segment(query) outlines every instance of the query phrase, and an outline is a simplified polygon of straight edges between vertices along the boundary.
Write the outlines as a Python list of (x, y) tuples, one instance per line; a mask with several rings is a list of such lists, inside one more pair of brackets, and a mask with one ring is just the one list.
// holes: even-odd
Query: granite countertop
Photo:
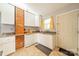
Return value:
[(49, 34), (56, 34), (56, 32), (44, 31), (36, 31), (33, 33), (38, 33)]
[(45, 33), (50, 34), (56, 34), (56, 32), (50, 32), (46, 31), (45, 32), (41, 32), (39, 33), (44, 33), (47, 34)]
[(56, 33), (56, 32), (44, 31), (34, 31), (31, 33), (26, 33), (25, 31), (25, 34), (21, 34), (9, 33), (0, 34), (0, 38), (5, 37), (13, 36), (16, 35), (14, 36), (26, 35), (34, 34), (38, 33), (47, 34), (55, 35)]
[(52, 35), (56, 34), (56, 32), (44, 31), (34, 31), (31, 33), (26, 33), (26, 35), (34, 34), (38, 33), (47, 34), (52, 34)]

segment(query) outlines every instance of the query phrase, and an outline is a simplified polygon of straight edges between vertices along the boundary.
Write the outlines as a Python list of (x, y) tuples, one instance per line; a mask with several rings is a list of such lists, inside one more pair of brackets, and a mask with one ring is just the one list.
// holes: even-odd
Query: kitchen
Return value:
[[(40, 28), (39, 27), (40, 25), (39, 20), (40, 22), (39, 17), (37, 14), (36, 18), (35, 20), (35, 15), (29, 12), (25, 11), (22, 9), (17, 7), (10, 4), (0, 4), (1, 17), (0, 24), (1, 24), (0, 27), (1, 28), (0, 31), (1, 35), (0, 36), (0, 45), (1, 43), (0, 52), (2, 49), (3, 53), (4, 56), (14, 52), (18, 49), (22, 48), (23, 47), (27, 47), (32, 45), (38, 42), (47, 46), (52, 49), (54, 47), (51, 45), (46, 45), (46, 43), (40, 42), (39, 39), (43, 39), (44, 36), (45, 38), (44, 37), (44, 41), (46, 37), (47, 39), (48, 37), (47, 41), (49, 38), (50, 42), (47, 42), (48, 44), (51, 43), (52, 45), (51, 37), (52, 39), (52, 35), (50, 33), (44, 34), (45, 33), (47, 33), (43, 31), (43, 32), (44, 33), (40, 32)], [(55, 31), (54, 34), (53, 35), (55, 35)], [(40, 38), (38, 37), (41, 36)], [(27, 20), (28, 19), (30, 20)]]
[[(76, 55), (78, 54), (77, 47), (78, 49), (77, 44), (77, 35), (75, 31), (78, 29), (74, 29), (78, 27), (76, 26), (75, 26), (77, 22), (76, 20), (75, 22), (74, 19), (78, 19), (76, 17), (79, 12), (78, 10), (70, 12), (69, 16), (65, 15), (66, 16), (58, 15), (61, 14), (61, 13), (57, 14), (53, 12), (57, 16), (53, 15), (55, 16), (50, 16), (46, 18), (43, 16), (39, 14), (34, 12), (29, 8), (27, 9), (21, 8), (15, 5), (8, 3), (1, 3), (0, 6), (0, 52), (2, 56), (19, 56), (19, 54), (24, 56), (32, 55), (33, 56), (40, 56), (38, 55), (50, 56), (51, 53), (51, 57), (52, 56), (57, 53), (62, 56), (62, 55), (66, 55), (65, 54), (58, 51), (59, 50), (63, 51), (62, 47), (63, 48), (67, 48), (65, 49), (68, 50), (67, 54), (72, 55)], [(62, 13), (66, 12), (77, 9), (79, 8), (76, 4), (55, 4), (58, 5), (56, 6), (61, 5), (57, 8), (61, 7), (61, 8), (69, 6), (69, 7), (72, 6), (71, 9), (65, 11)], [(65, 44), (69, 41), (66, 40), (69, 40), (70, 42), (71, 43), (67, 43), (71, 45), (67, 45)], [(66, 20), (68, 16), (69, 19), (66, 22)], [(49, 6), (53, 4), (48, 4), (45, 6), (49, 5)], [(54, 54), (53, 51), (53, 50), (56, 50)], [(37, 52), (34, 51), (35, 48)], [(71, 22), (71, 19), (74, 21)], [(61, 39), (65, 39), (64, 41)], [(65, 21), (62, 20), (63, 18)], [(37, 6), (39, 6), (38, 3)], [(73, 51), (74, 53), (74, 54), (72, 53)], [(24, 55), (22, 54), (23, 52), (24, 54)], [(53, 5), (55, 6), (54, 3)], [(66, 9), (61, 9), (64, 10)], [(34, 47), (32, 48), (29, 47)], [(41, 10), (40, 8), (39, 10)], [(61, 12), (60, 10), (59, 12)], [(31, 4), (30, 5), (31, 7)], [(73, 16), (73, 19), (72, 18)], [(61, 22), (60, 20), (61, 19)], [(70, 24), (72, 25), (69, 25)], [(63, 29), (60, 29), (61, 28)], [(68, 37), (69, 36), (71, 37)], [(71, 38), (72, 37), (74, 38)], [(62, 49), (59, 49), (60, 48)], [(30, 50), (31, 49), (33, 50)], [(18, 52), (19, 51), (21, 52)]]

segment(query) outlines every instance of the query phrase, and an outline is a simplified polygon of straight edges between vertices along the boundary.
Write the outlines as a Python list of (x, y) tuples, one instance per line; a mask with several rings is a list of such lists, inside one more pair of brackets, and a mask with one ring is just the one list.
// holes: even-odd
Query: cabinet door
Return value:
[[(16, 33), (17, 35), (22, 34), (24, 34), (24, 10), (21, 9), (16, 7)], [(19, 35), (21, 36), (16, 36), (16, 49), (22, 48), (24, 45), (24, 35)]]
[(16, 49), (18, 49), (24, 47), (24, 36), (22, 35), (20, 36), (16, 36)]
[(25, 12), (25, 16), (24, 14), (25, 18), (24, 17), (25, 20), (25, 26), (35, 26), (35, 15), (29, 12)]
[(28, 12), (25, 11), (24, 18), (25, 21), (24, 26), (30, 26), (30, 21), (29, 17), (30, 19)]
[(36, 27), (40, 27), (40, 19), (39, 15), (36, 15), (35, 18), (35, 25)]
[(21, 9), (16, 7), (16, 34), (24, 34), (24, 10)]
[(3, 4), (0, 4), (1, 11), (0, 9), (1, 13), (1, 23), (4, 24), (14, 24), (15, 14), (15, 7), (7, 3)]
[(44, 40), (44, 45), (49, 48), (52, 49), (53, 49), (53, 40), (55, 40), (53, 36), (55, 35), (50, 35), (48, 34), (43, 36), (45, 37)]
[(0, 38), (0, 51), (4, 50), (3, 49), (3, 42), (4, 38)]
[(9, 55), (11, 53), (15, 52), (15, 43), (11, 42), (7, 43), (2, 46), (4, 47), (3, 50), (3, 55)]
[(36, 39), (37, 43), (41, 44), (41, 40), (43, 39), (41, 34), (36, 34)]
[(47, 34), (37, 34), (37, 38), (36, 38), (38, 43), (43, 45), (51, 49), (53, 49), (53, 40), (54, 40), (56, 39), (52, 37), (54, 36)]
[(14, 37), (11, 37), (7, 38), (9, 37), (5, 38), (5, 41), (7, 42), (3, 42), (3, 55), (9, 55), (11, 53), (15, 52), (15, 37), (13, 36)]
[(32, 41), (32, 36), (30, 35), (25, 35), (25, 47), (31, 46), (33, 42)]
[(34, 36), (35, 38), (34, 34), (32, 35), (25, 35), (25, 47), (26, 47), (30, 46), (36, 42)]

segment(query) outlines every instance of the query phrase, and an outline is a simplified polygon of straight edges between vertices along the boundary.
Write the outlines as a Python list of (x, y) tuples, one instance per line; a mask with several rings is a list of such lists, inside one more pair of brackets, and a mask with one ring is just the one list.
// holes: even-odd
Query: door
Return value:
[(77, 52), (78, 50), (78, 56), (79, 54), (79, 13), (78, 16), (78, 21), (77, 19), (78, 23), (78, 32), (77, 30), (78, 36), (78, 47)]
[(64, 48), (65, 49), (69, 51), (71, 51), (75, 53), (77, 53), (77, 12), (71, 12), (73, 13), (68, 13), (63, 15), (59, 15), (57, 18), (57, 25), (58, 23), (57, 28), (57, 32), (58, 40), (57, 38), (58, 47)]

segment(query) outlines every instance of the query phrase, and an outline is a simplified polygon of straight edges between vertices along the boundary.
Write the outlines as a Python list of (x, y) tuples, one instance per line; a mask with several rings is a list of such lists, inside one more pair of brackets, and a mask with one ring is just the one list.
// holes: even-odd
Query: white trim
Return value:
[(79, 11), (79, 9), (75, 9), (75, 10), (68, 11), (57, 15), (55, 16), (60, 16), (66, 14), (73, 12)]

